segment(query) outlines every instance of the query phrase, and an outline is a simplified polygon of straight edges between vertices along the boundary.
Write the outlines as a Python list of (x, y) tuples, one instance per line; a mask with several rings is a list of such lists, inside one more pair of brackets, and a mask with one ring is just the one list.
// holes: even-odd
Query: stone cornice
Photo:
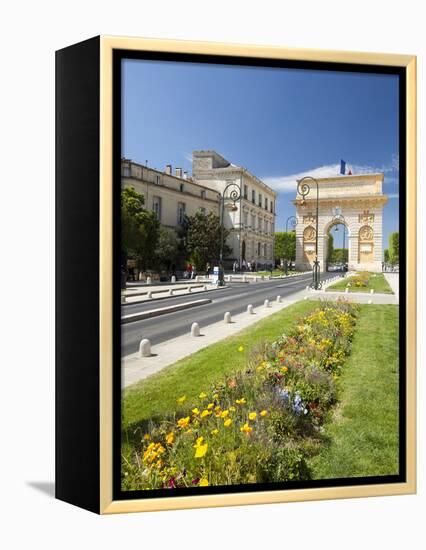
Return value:
[[(350, 196), (346, 195), (341, 197), (329, 197), (319, 198), (319, 204), (322, 205), (328, 204), (353, 203), (359, 204), (366, 203), (384, 205), (388, 202), (389, 198), (385, 195), (360, 195)], [(305, 205), (311, 208), (316, 204), (316, 198), (309, 199), (307, 197), (305, 200)], [(298, 207), (302, 207), (302, 199), (296, 199), (291, 202)]]

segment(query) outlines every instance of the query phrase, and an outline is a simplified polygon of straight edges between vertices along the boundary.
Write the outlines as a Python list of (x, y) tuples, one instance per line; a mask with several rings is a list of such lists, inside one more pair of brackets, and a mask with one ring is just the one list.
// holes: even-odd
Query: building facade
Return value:
[(160, 222), (163, 226), (177, 230), (182, 226), (185, 215), (191, 216), (200, 211), (207, 215), (212, 213), (220, 217), (221, 211), (221, 198), (227, 186), (231, 182), (238, 187), (241, 196), (232, 210), (228, 208), (231, 201), (225, 196), (224, 225), (230, 233), (227, 242), (232, 251), (227, 258), (227, 265), (236, 261), (241, 265), (250, 263), (262, 266), (273, 265), (274, 258), (275, 205), (276, 195), (269, 187), (243, 167), (235, 166), (214, 151), (194, 151), (193, 156), (193, 164), (192, 177), (177, 167), (172, 174), (172, 166), (168, 164), (163, 172), (125, 159), (121, 160), (121, 171), (122, 187), (132, 187), (139, 193), (144, 195), (146, 208), (155, 212)]
[[(320, 270), (324, 272), (327, 268), (327, 255), (330, 230), (337, 224), (344, 223), (348, 237), (348, 266), (349, 270), (381, 272), (382, 268), (383, 255), (382, 244), (382, 233), (383, 207), (388, 201), (388, 197), (384, 195), (382, 189), (384, 177), (383, 173), (358, 175), (343, 175), (335, 177), (317, 179), (319, 190), (318, 243), (318, 259), (320, 263)], [(295, 200), (297, 224), (296, 229), (296, 269), (311, 269), (315, 258), (316, 228), (316, 188), (314, 183), (304, 201), (302, 196), (297, 195)], [(334, 214), (338, 211), (339, 215)]]
[(193, 151), (193, 177), (195, 181), (204, 187), (216, 190), (221, 197), (230, 183), (238, 187), (240, 196), (233, 209), (226, 207), (233, 202), (229, 199), (229, 192), (225, 194), (224, 225), (230, 232), (227, 243), (232, 250), (228, 260), (236, 261), (241, 265), (250, 263), (262, 266), (272, 266), (274, 262), (274, 243), (275, 221), (276, 193), (258, 178), (249, 172), (246, 168), (234, 165), (214, 151)]

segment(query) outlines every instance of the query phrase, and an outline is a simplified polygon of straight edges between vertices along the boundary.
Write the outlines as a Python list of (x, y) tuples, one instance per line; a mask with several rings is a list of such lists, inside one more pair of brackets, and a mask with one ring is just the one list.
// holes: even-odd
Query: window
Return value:
[(258, 221), (258, 227), (259, 231), (262, 231), (262, 220), (259, 216)]
[(160, 175), (155, 175), (155, 183), (156, 185), (160, 185), (161, 182)]
[(265, 197), (265, 210), (269, 209), (268, 208), (268, 199), (269, 198)]
[(264, 256), (266, 259), (267, 255), (267, 245), (265, 242), (263, 249), (264, 247)]
[(158, 197), (154, 196), (153, 199), (153, 211), (160, 222), (161, 219), (161, 197)]
[(270, 204), (270, 212), (273, 213), (273, 201), (271, 201)]
[(180, 192), (184, 192), (184, 189), (185, 187), (183, 183), (181, 183), (180, 186)]
[(248, 212), (244, 211), (243, 214), (243, 222), (244, 226), (247, 226), (248, 224)]
[(262, 194), (259, 193), (258, 202), (258, 204), (261, 208), (262, 206)]
[(123, 169), (123, 176), (126, 177), (130, 177), (131, 175), (131, 173), (130, 166), (124, 166)]
[(251, 225), (254, 231), (256, 228), (256, 217), (253, 213), (252, 215), (252, 223)]
[(177, 220), (179, 225), (182, 225), (184, 221), (185, 214), (185, 210), (186, 208), (185, 203), (179, 202), (178, 205), (178, 211)]
[(201, 190), (201, 198), (204, 199), (206, 198), (206, 192), (205, 190)]
[(256, 195), (255, 190), (252, 190), (252, 203), (255, 204)]
[(269, 223), (266, 219), (265, 221), (265, 233), (268, 234), (269, 227)]
[(246, 199), (248, 198), (248, 187), (245, 183), (243, 189), (244, 189), (243, 194), (243, 198)]
[(258, 242), (257, 253), (258, 256), (260, 256), (261, 252), (261, 244), (262, 243)]

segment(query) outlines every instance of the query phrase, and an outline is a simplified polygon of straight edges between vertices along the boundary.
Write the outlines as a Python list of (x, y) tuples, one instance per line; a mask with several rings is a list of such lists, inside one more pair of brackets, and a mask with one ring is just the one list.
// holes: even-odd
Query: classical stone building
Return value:
[[(382, 173), (359, 175), (344, 175), (333, 177), (317, 179), (319, 190), (318, 243), (318, 257), (321, 272), (326, 270), (329, 233), (333, 226), (340, 223), (345, 224), (348, 236), (348, 266), (350, 270), (365, 270), (378, 272), (382, 270), (382, 213), (384, 205), (388, 202), (388, 197), (383, 194), (382, 188), (384, 177)], [(316, 224), (316, 197), (317, 193), (315, 184), (308, 180), (310, 190), (304, 201), (302, 196), (298, 194), (293, 202), (296, 207), (297, 224), (296, 229), (296, 269), (310, 269), (315, 258)], [(341, 215), (336, 217), (336, 207)]]
[(240, 263), (256, 262), (257, 265), (269, 266), (274, 264), (274, 240), (276, 193), (262, 181), (243, 167), (233, 164), (214, 151), (193, 151), (193, 177), (195, 181), (204, 187), (216, 190), (222, 196), (226, 188), (231, 182), (238, 187), (241, 198), (235, 204), (235, 209), (225, 208), (224, 225), (230, 232), (228, 243), (232, 250), (229, 260), (236, 260)]
[(232, 251), (227, 260), (228, 267), (236, 260), (240, 263), (256, 262), (259, 266), (272, 265), (275, 222), (275, 206), (276, 194), (265, 184), (246, 169), (232, 164), (214, 151), (194, 151), (193, 156), (193, 164), (192, 177), (177, 167), (173, 174), (171, 165), (167, 165), (164, 172), (139, 164), (127, 159), (122, 159), (121, 166), (122, 187), (132, 187), (138, 192), (144, 195), (146, 208), (155, 212), (162, 225), (176, 230), (181, 226), (185, 215), (192, 216), (199, 210), (206, 214), (213, 213), (220, 217), (221, 198), (227, 185), (231, 182), (238, 186), (242, 198), (235, 203), (235, 209), (229, 209), (229, 200), (225, 201), (224, 225), (231, 232), (227, 242)]
[(167, 166), (164, 172), (136, 163), (126, 159), (122, 159), (121, 165), (122, 187), (132, 187), (139, 193), (144, 195), (146, 208), (155, 212), (162, 225), (169, 228), (178, 229), (182, 224), (185, 215), (193, 216), (198, 210), (207, 214), (211, 213), (218, 214), (218, 205), (217, 192), (202, 186), (193, 181), (181, 168), (176, 168), (173, 175), (171, 165)]

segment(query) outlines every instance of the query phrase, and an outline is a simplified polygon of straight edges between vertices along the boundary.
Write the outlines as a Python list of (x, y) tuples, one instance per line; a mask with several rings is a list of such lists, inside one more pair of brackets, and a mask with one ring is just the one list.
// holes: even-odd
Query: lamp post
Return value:
[[(293, 230), (294, 230), (297, 225), (297, 220), (295, 216), (289, 216), (286, 221), (286, 238), (288, 238), (288, 228), (289, 222)], [(288, 259), (287, 257), (288, 247), (286, 247), (285, 269), (285, 274), (287, 277), (288, 273)]]
[(316, 194), (316, 221), (315, 244), (315, 259), (313, 263), (313, 277), (312, 282), (310, 286), (316, 290), (320, 289), (322, 285), (320, 278), (319, 264), (318, 255), (318, 235), (319, 213), (319, 188), (318, 181), (314, 178), (310, 176), (306, 176), (299, 180), (297, 186), (297, 190), (298, 194), (302, 196), (301, 204), (303, 207), (306, 203), (305, 197), (310, 194), (311, 188), (308, 182), (312, 182), (315, 184), (317, 193)]
[(230, 201), (231, 205), (230, 210), (235, 212), (238, 208), (235, 203), (241, 198), (241, 190), (239, 186), (233, 181), (228, 182), (224, 189), (222, 194), (219, 194), (220, 198), (220, 204), (221, 208), (220, 215), (220, 243), (219, 272), (219, 285), (223, 287), (224, 281), (223, 257), (224, 235), (224, 215), (225, 205), (226, 201)]

